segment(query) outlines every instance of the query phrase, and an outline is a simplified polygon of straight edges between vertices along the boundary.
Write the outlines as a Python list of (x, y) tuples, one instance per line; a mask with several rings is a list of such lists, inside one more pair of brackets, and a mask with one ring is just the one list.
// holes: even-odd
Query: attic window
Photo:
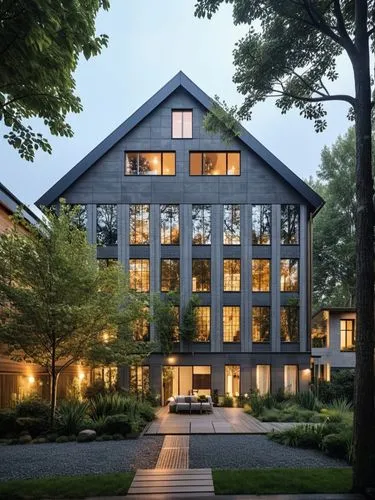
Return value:
[(172, 139), (192, 139), (192, 110), (172, 110)]

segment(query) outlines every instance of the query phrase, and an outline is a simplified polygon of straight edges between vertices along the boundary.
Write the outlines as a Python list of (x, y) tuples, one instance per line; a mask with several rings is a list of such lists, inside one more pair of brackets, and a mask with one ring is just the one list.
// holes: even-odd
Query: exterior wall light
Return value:
[(35, 383), (35, 379), (34, 376), (29, 376), (28, 379), (29, 384), (33, 384)]

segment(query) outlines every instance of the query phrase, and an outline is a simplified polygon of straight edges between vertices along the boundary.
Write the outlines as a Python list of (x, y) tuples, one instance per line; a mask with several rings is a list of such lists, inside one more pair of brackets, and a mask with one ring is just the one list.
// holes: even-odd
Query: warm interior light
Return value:
[(28, 379), (28, 380), (30, 384), (34, 384), (35, 382), (35, 378), (33, 376), (29, 376)]
[(103, 335), (103, 341), (104, 343), (108, 343), (109, 339), (109, 334), (106, 332), (104, 332)]
[(169, 364), (174, 364), (176, 362), (176, 358), (174, 357), (168, 357), (167, 360)]
[(82, 372), (80, 372), (78, 378), (79, 376), (79, 380), (81, 381), (85, 378), (85, 374)]

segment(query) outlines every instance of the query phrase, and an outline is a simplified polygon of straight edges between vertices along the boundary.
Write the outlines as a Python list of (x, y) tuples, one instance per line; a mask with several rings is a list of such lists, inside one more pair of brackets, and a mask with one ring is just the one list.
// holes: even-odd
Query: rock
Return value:
[(96, 431), (88, 429), (84, 430), (79, 433), (77, 438), (77, 442), (87, 442), (94, 441), (96, 438)]
[(28, 444), (32, 442), (32, 437), (30, 435), (26, 434), (25, 434), (21, 436), (20, 436), (19, 440), (19, 444)]

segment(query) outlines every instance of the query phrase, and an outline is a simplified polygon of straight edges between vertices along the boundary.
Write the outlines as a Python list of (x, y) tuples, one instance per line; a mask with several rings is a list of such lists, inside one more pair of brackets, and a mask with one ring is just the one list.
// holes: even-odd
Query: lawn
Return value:
[(213, 477), (215, 489), (215, 494), (284, 494), (307, 493), (346, 493), (350, 492), (352, 481), (352, 470), (349, 468), (328, 468), (324, 469), (263, 469), (241, 470), (213, 470)]
[(62, 498), (83, 498), (91, 496), (99, 496), (126, 495), (134, 476), (134, 472), (125, 472), (102, 475), (88, 475), (69, 477), (59, 476), (61, 477), (25, 480), (17, 480), (5, 482), (0, 482), (0, 499), (25, 499)]

